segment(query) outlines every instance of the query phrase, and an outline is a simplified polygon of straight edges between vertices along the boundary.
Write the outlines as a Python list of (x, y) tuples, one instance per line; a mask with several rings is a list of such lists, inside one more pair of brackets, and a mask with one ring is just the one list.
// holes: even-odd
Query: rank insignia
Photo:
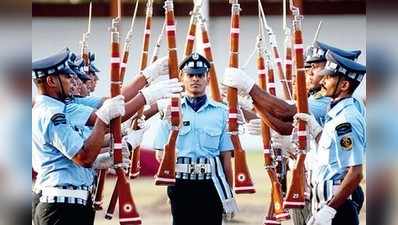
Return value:
[(62, 113), (58, 113), (54, 115), (53, 115), (51, 119), (52, 123), (53, 121), (54, 126), (56, 126), (60, 124), (66, 124), (66, 118), (64, 114)]
[(339, 125), (336, 128), (337, 135), (340, 136), (344, 135), (348, 133), (352, 132), (352, 127), (350, 123), (343, 123)]
[(347, 151), (352, 149), (353, 142), (352, 141), (352, 140), (350, 136), (345, 136), (343, 137), (342, 137), (340, 141), (340, 145), (342, 146), (344, 150), (348, 150)]

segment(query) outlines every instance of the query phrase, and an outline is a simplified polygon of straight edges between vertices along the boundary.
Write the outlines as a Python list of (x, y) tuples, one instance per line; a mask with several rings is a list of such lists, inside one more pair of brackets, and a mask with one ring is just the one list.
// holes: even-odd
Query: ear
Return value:
[(49, 87), (57, 87), (57, 81), (55, 81), (55, 76), (47, 76), (46, 78), (46, 82)]
[(344, 92), (349, 90), (350, 84), (350, 82), (346, 80), (342, 80), (340, 83), (342, 84), (340, 84), (341, 86), (341, 91), (345, 91)]

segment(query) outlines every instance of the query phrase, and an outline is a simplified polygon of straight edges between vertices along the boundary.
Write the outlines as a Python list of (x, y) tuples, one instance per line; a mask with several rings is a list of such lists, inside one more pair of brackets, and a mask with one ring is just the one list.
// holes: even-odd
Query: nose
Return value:
[(196, 75), (192, 75), (191, 78), (191, 79), (195, 81), (199, 79), (199, 76), (195, 74)]

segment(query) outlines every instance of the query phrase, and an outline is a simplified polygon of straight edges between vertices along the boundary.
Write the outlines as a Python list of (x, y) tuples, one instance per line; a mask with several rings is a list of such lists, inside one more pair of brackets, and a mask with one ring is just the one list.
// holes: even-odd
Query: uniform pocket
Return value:
[(218, 149), (220, 138), (222, 131), (219, 129), (215, 129), (207, 128), (200, 131), (200, 143), (202, 147), (212, 149)]
[(181, 136), (187, 135), (191, 130), (191, 126), (182, 126), (179, 131), (178, 135)]
[(317, 159), (321, 165), (324, 165), (329, 164), (329, 156), (331, 148), (332, 142), (332, 138), (326, 136), (320, 139), (319, 144), (318, 150), (319, 158)]

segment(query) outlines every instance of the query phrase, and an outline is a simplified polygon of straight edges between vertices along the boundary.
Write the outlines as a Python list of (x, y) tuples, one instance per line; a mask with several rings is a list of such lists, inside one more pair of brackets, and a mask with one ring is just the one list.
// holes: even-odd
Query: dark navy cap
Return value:
[(68, 63), (70, 54), (70, 49), (66, 48), (61, 51), (55, 54), (42, 59), (36, 60), (32, 62), (32, 78), (35, 79), (51, 75), (58, 75), (63, 74), (70, 75), (74, 75), (74, 71), (70, 68)]
[(329, 50), (338, 55), (352, 60), (356, 60), (362, 52), (360, 50), (350, 51), (346, 51), (326, 44), (316, 41), (313, 45), (308, 48), (306, 52), (306, 58), (305, 62), (308, 63), (325, 62), (326, 60), (326, 52)]
[(90, 80), (90, 78), (83, 70), (83, 68), (84, 62), (82, 58), (73, 53), (70, 54), (70, 59), (68, 63), (70, 68), (71, 68), (80, 80), (85, 81)]
[(209, 69), (211, 66), (209, 62), (206, 58), (199, 54), (195, 52), (196, 53), (193, 53), (189, 56), (184, 59), (181, 63), (179, 67), (179, 69), (188, 74), (200, 74), (207, 73)]
[(344, 76), (352, 80), (354, 80), (360, 82), (362, 81), (364, 76), (365, 76), (366, 71), (366, 67), (352, 60), (343, 57), (336, 54), (331, 51), (327, 51), (326, 56), (327, 61), (325, 67), (321, 72), (320, 74), (323, 75), (333, 75)]

